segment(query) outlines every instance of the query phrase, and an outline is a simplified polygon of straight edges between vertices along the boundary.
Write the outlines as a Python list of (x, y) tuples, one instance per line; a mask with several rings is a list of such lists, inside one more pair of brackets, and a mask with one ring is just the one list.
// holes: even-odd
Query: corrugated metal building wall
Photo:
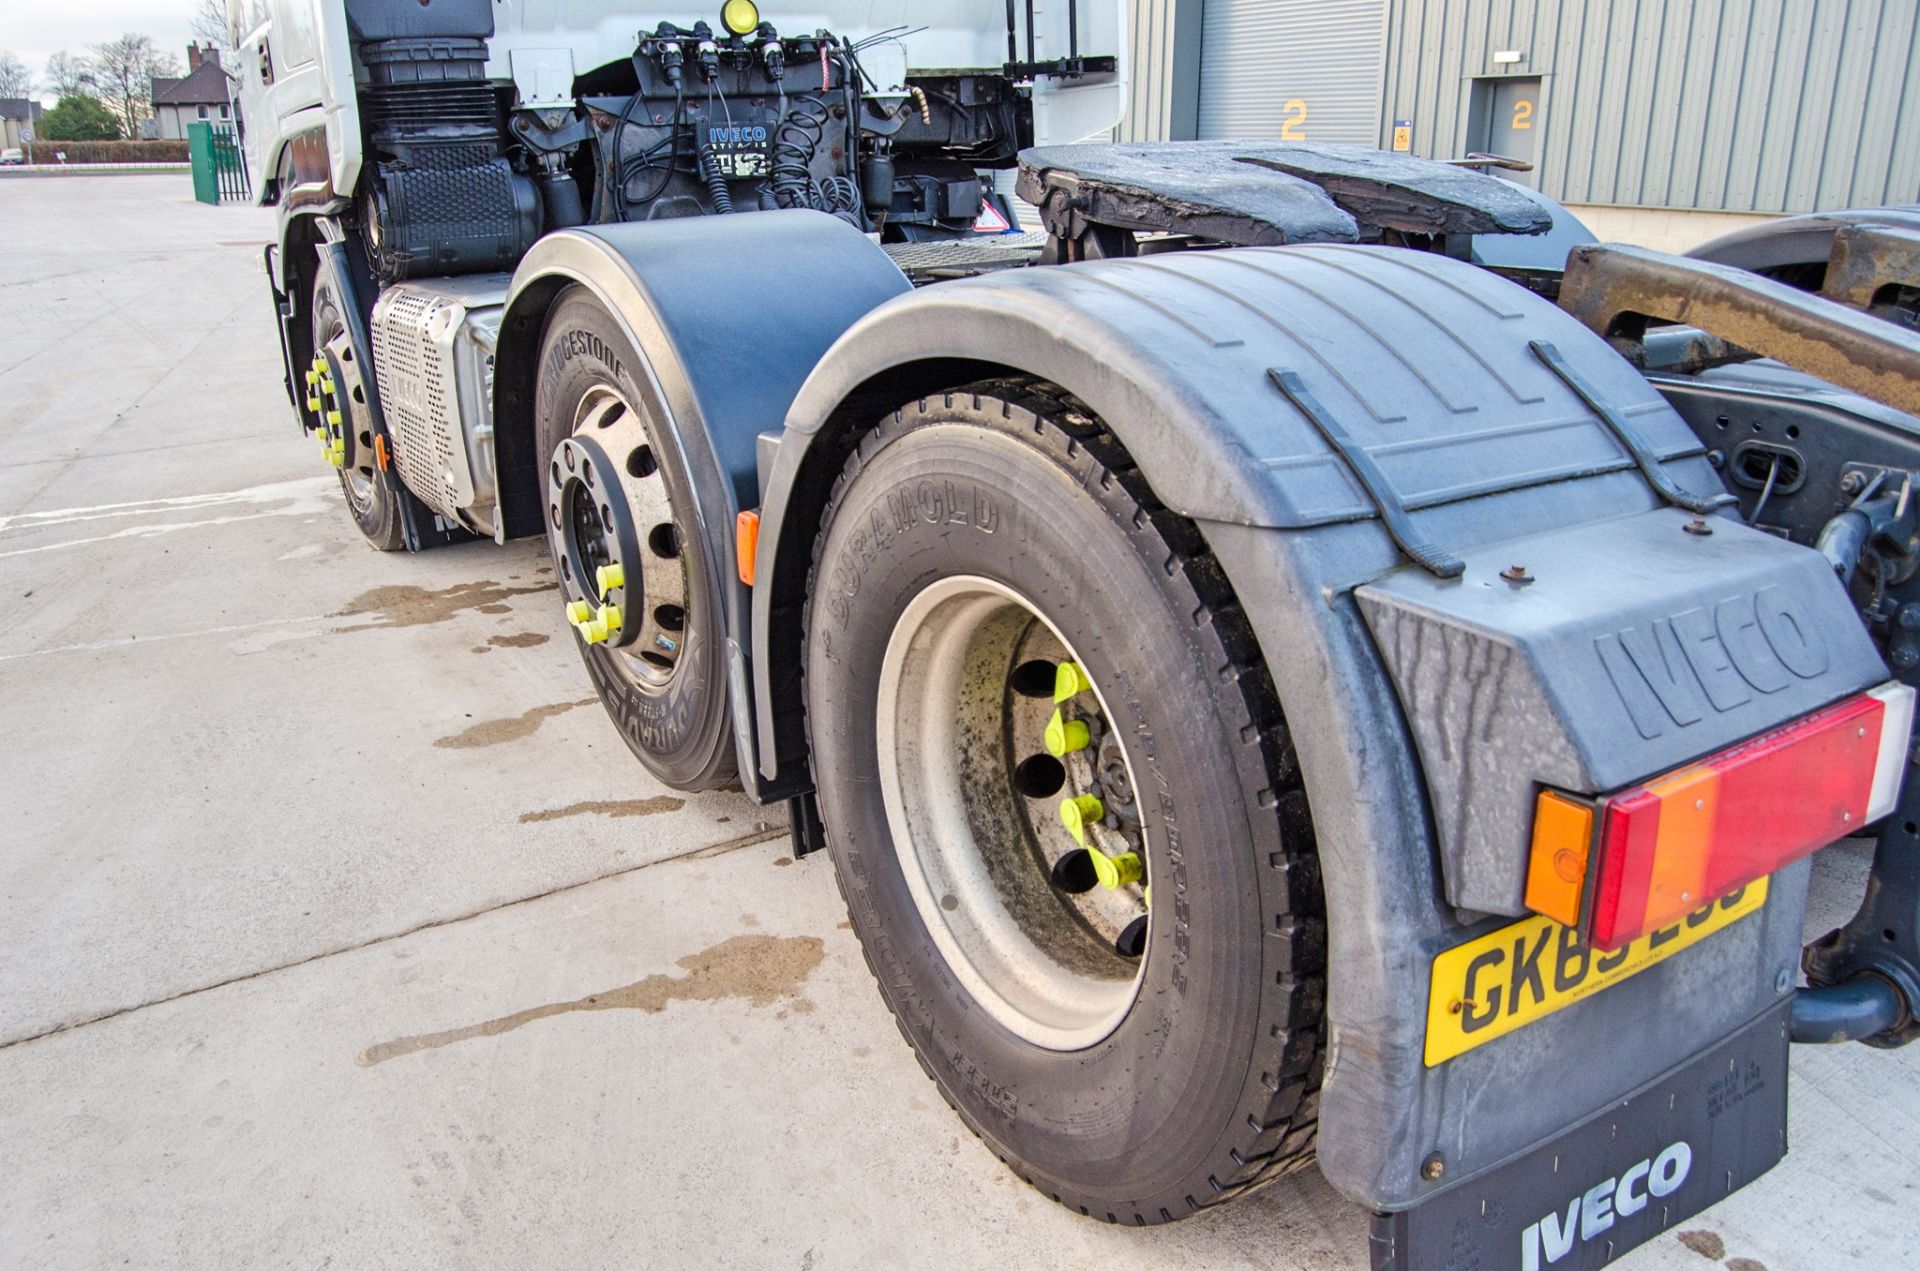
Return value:
[(1232, 139), (1258, 137), (1369, 144), (1379, 135), (1381, 58), (1386, 2), (1375, 0), (1206, 0), (1200, 56), (1198, 137)]
[[(1481, 138), (1488, 90), (1475, 94), (1475, 79), (1539, 77), (1535, 182), (1545, 192), (1567, 203), (1777, 213), (1913, 200), (1920, 195), (1920, 60), (1913, 0), (1389, 0), (1383, 115), (1375, 144), (1391, 145), (1393, 120), (1411, 120), (1413, 152), (1436, 157), (1458, 156)], [(1495, 52), (1519, 52), (1520, 61), (1495, 63)]]
[(1117, 141), (1189, 139), (1195, 136), (1200, 48), (1201, 5), (1193, 0), (1129, 0), (1130, 77), (1128, 110), (1114, 134)]
[(1129, 0), (1131, 76), (1128, 114), (1115, 133), (1119, 141), (1207, 138), (1281, 137), (1371, 145), (1380, 129), (1381, 70), (1387, 1), (1377, 0)]

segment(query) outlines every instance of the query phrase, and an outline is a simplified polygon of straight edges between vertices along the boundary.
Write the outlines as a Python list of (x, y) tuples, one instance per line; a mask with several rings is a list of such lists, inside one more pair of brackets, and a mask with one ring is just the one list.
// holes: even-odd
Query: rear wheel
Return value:
[(1321, 1066), (1325, 933), (1310, 822), (1286, 731), (1248, 628), (1196, 529), (1160, 508), (1114, 439), (1069, 400), (1027, 380), (982, 382), (895, 413), (864, 439), (837, 482), (816, 550), (805, 663), (808, 722), (822, 817), (855, 930), (897, 1023), (950, 1104), (1025, 1179), (1063, 1204), (1109, 1220), (1147, 1225), (1184, 1217), (1310, 1160)]
[(719, 638), (721, 601), (707, 541), (699, 526), (691, 471), (643, 370), (645, 360), (593, 295), (576, 287), (561, 296), (550, 313), (541, 350), (535, 414), (539, 452), (546, 457), (547, 530), (563, 601), (599, 696), (629, 747), (657, 777), (676, 788), (698, 791), (736, 781), (724, 650)]
[(324, 452), (336, 466), (350, 515), (364, 536), (378, 551), (398, 551), (406, 545), (392, 476), (376, 466), (369, 409), (339, 302), (323, 272), (314, 281), (312, 305), (314, 360), (306, 387), (310, 410)]

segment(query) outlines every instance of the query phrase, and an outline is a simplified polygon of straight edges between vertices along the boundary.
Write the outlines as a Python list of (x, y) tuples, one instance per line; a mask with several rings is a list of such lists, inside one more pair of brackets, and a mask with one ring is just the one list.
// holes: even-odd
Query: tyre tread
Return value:
[[(964, 398), (983, 416), (996, 400), (1003, 420), (1031, 417), (1025, 432), (1070, 469), (1083, 454), (1092, 460), (1086, 484), (1131, 539), (1144, 560), (1160, 560), (1169, 580), (1186, 581), (1194, 629), (1211, 632), (1226, 658), (1216, 677), (1245, 716), (1224, 722), (1244, 752), (1250, 816), (1265, 812), (1274, 825), (1263, 903), (1271, 917), (1262, 957), (1272, 968), (1261, 1015), (1266, 1024), (1246, 1076), (1251, 1104), (1238, 1132), (1229, 1127), (1217, 1148), (1219, 1157), (1184, 1195), (1184, 1214), (1141, 1200), (1124, 1219), (1136, 1225), (1160, 1225), (1207, 1210), (1296, 1172), (1312, 1162), (1325, 1043), (1326, 929), (1310, 815), (1292, 741), (1250, 624), (1197, 524), (1166, 509), (1117, 437), (1072, 395), (1034, 376), (1009, 376), (980, 381), (938, 395), (948, 410)], [(829, 528), (851, 484), (883, 446), (933, 413), (935, 399), (928, 396), (894, 411), (858, 437), (832, 486), (814, 543), (801, 630), (811, 630), (821, 556)], [(938, 1080), (885, 992), (881, 993), (902, 1039), (950, 1108), (1022, 1180), (1064, 1206), (1090, 1216), (1088, 1203), (1037, 1186), (1021, 1164), (1000, 1152)], [(862, 957), (877, 982), (882, 980), (863, 941)]]

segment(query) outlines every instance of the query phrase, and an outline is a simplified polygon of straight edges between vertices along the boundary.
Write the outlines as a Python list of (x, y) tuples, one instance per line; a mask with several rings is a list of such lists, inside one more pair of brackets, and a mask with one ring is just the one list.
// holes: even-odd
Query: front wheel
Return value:
[(322, 271), (314, 281), (311, 306), (314, 359), (306, 388), (312, 429), (322, 444), (323, 453), (336, 467), (350, 516), (370, 544), (379, 551), (400, 551), (406, 544), (393, 477), (376, 464), (370, 412), (360, 378), (366, 369), (353, 365), (354, 354), (338, 297)]
[(821, 813), (854, 928), (899, 1027), (950, 1104), (1022, 1177), (1063, 1205), (1108, 1220), (1144, 1225), (1183, 1218), (1310, 1160), (1322, 1063), (1325, 929), (1309, 818), (1283, 721), (1250, 633), (1197, 530), (1160, 507), (1117, 443), (1069, 399), (1027, 380), (979, 383), (894, 413), (861, 443), (836, 485), (816, 550), (805, 659), (807, 714)]

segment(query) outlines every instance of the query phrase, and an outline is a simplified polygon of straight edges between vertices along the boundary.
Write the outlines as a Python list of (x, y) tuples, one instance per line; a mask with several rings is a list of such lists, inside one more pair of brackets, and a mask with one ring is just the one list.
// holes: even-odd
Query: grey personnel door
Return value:
[[(1498, 155), (1530, 162), (1536, 162), (1535, 138), (1540, 128), (1539, 105), (1541, 80), (1535, 76), (1481, 81), (1490, 91), (1485, 120), (1484, 149)], [(1499, 175), (1530, 183), (1531, 174), (1492, 169)]]

